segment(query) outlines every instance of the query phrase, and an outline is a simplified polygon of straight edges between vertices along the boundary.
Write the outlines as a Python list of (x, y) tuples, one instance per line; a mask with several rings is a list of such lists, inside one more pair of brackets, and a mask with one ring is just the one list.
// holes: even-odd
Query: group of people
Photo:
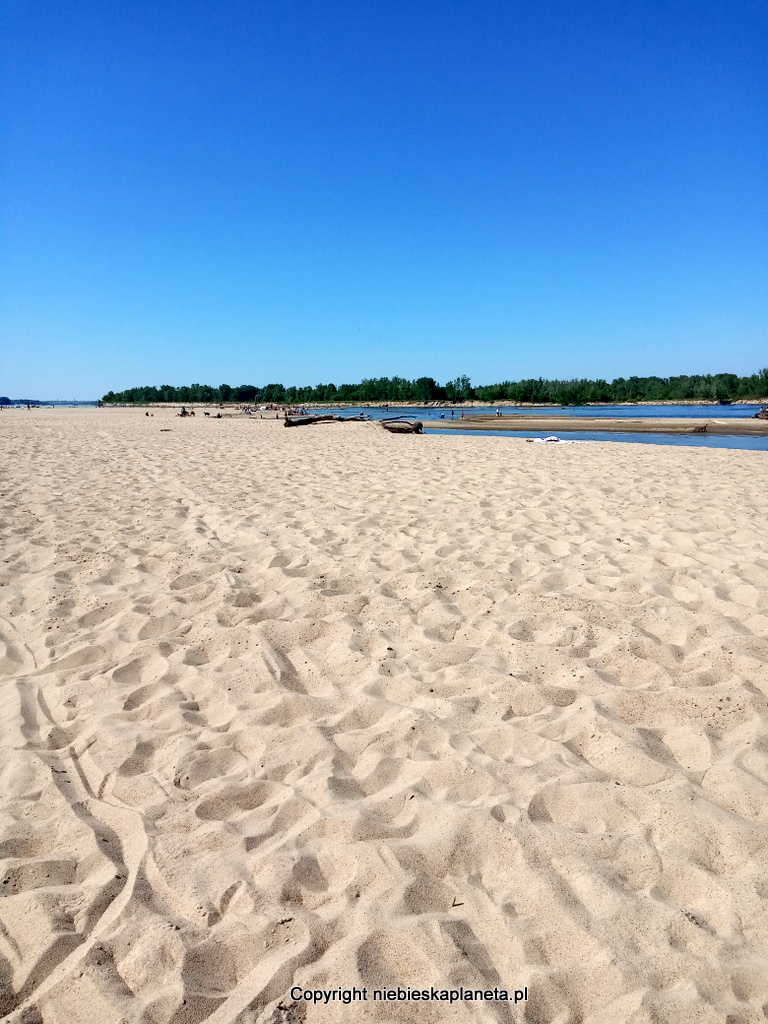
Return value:
[(281, 411), (284, 417), (298, 415), (306, 415), (308, 411), (304, 408), (299, 406), (278, 406), (270, 403), (269, 405), (256, 407), (252, 406), (241, 406), (240, 410), (243, 414), (250, 415), (254, 415), (257, 411), (263, 419), (263, 412), (268, 411), (276, 411), (275, 419), (279, 418)]

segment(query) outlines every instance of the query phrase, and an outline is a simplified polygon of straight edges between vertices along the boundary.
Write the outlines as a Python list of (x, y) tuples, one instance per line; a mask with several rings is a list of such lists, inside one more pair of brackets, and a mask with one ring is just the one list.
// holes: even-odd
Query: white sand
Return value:
[[(116, 1024), (512, 1021), (534, 1024), (765, 1024), (768, 988), (768, 454), (603, 443), (553, 447), (504, 438), (391, 436), (372, 423), (288, 429), (273, 421), (177, 419), (169, 411), (23, 411), (0, 415), (2, 522), (1, 609), (0, 1014), (26, 1024)], [(372, 1002), (373, 987), (528, 988), (528, 1002)], [(315, 1007), (291, 1000), (291, 988), (368, 987), (368, 1002)]]

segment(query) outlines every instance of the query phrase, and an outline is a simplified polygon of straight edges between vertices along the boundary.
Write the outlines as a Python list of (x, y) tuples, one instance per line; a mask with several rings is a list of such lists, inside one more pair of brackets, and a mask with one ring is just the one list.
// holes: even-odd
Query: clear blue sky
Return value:
[(434, 376), (441, 382), (466, 372), (476, 384), (506, 379), (753, 371), (768, 363), (768, 15), (763, 0), (376, 0), (152, 0), (0, 0), (7, 67), (2, 119), (2, 242), (0, 395), (86, 399), (140, 384), (354, 382), (366, 376)]

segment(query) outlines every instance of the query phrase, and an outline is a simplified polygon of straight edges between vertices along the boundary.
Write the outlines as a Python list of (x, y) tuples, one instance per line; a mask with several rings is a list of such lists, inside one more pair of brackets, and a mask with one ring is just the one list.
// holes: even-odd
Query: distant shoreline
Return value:
[[(555, 403), (527, 403), (510, 400), (487, 401), (473, 400), (457, 403), (444, 400), (425, 402), (399, 401), (274, 403), (270, 403), (270, 411), (299, 407), (307, 409), (387, 408), (434, 408), (458, 410), (476, 408), (524, 408), (531, 409), (603, 407), (686, 406), (709, 406), (716, 408), (724, 405), (754, 407), (759, 408), (768, 403), (768, 397), (762, 399), (738, 400), (722, 403), (711, 400), (669, 400), (626, 402), (591, 402), (574, 406)], [(245, 407), (260, 408), (256, 403), (240, 402), (196, 402), (136, 403), (103, 403), (102, 408), (177, 408), (183, 405), (195, 409), (217, 408), (228, 409)]]

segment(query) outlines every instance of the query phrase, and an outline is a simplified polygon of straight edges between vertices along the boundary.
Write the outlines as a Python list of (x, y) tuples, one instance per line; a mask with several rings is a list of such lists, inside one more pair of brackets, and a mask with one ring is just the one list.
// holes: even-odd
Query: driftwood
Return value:
[(334, 415), (327, 415), (323, 416), (312, 416), (300, 418), (293, 418), (285, 417), (284, 422), (284, 427), (302, 426), (325, 421), (332, 421), (338, 418)]
[(328, 415), (311, 416), (296, 418), (285, 417), (284, 424), (285, 427), (292, 427), (308, 425), (321, 422), (360, 422), (364, 420), (364, 416), (343, 417), (332, 414)]
[(381, 424), (383, 428), (390, 432), (401, 433), (423, 433), (423, 425), (421, 421), (413, 421), (401, 419), (390, 419), (388, 420), (382, 420)]

